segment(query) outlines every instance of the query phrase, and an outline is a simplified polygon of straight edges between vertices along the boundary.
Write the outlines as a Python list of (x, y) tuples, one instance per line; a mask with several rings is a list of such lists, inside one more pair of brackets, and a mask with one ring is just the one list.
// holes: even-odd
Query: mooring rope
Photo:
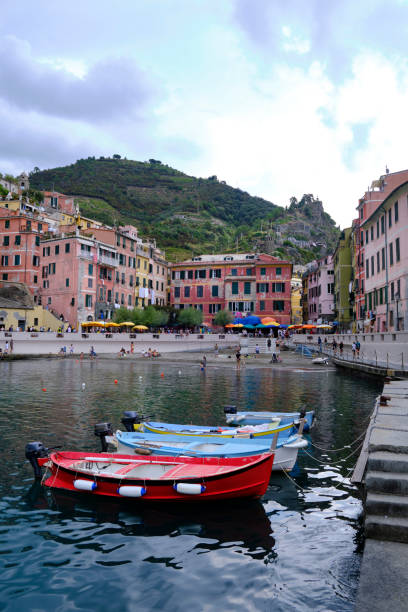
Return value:
[[(318, 459), (315, 457), (310, 453), (304, 449), (302, 449), (304, 453), (313, 459), (318, 463), (323, 464), (330, 464), (333, 462), (329, 460), (322, 460)], [(363, 442), (360, 443), (350, 454), (346, 456), (341, 458), (342, 462), (346, 460), (352, 456), (362, 448), (363, 444)], [(348, 447), (343, 447), (346, 448)]]
[[(304, 493), (309, 493), (307, 492), (313, 493), (318, 496), (326, 497), (331, 495), (328, 493), (319, 493), (315, 491), (312, 489), (307, 489), (302, 487), (291, 477), (287, 471), (283, 470), (282, 470), (286, 477), (300, 490)], [(351, 473), (354, 469), (354, 465), (348, 472), (346, 477), (341, 477), (343, 478), (347, 480), (348, 480)], [(343, 483), (345, 482), (340, 482), (337, 486), (333, 486), (331, 487), (337, 490)]]
[(356, 439), (349, 444), (341, 448), (333, 449), (328, 449), (321, 447), (317, 445), (310, 441), (310, 445), (319, 450), (326, 452), (339, 452), (351, 447), (354, 444), (360, 440), (366, 433), (366, 431), (363, 431)]

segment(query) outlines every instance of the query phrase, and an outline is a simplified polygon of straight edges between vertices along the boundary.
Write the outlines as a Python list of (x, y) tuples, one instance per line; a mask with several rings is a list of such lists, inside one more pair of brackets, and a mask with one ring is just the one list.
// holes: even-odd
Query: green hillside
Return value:
[[(292, 260), (303, 263), (331, 249), (337, 240), (338, 231), (330, 217), (324, 212), (320, 202), (316, 202), (312, 196), (305, 196), (309, 200), (292, 203), (288, 210), (261, 198), (251, 196), (242, 190), (231, 187), (213, 176), (206, 179), (191, 177), (153, 159), (148, 162), (132, 161), (115, 156), (111, 158), (91, 158), (79, 160), (68, 166), (41, 171), (36, 168), (30, 175), (30, 186), (35, 189), (56, 191), (76, 196), (82, 214), (112, 225), (128, 222), (137, 225), (142, 236), (155, 238), (159, 246), (165, 249), (169, 259), (178, 260), (198, 253), (237, 250), (241, 251), (257, 248), (264, 250), (268, 244), (269, 251), (281, 256), (290, 256)], [(289, 238), (295, 234), (321, 245), (304, 248), (292, 243), (284, 244), (287, 231)], [(281, 239), (276, 243), (270, 237), (274, 233), (277, 224), (282, 226)]]

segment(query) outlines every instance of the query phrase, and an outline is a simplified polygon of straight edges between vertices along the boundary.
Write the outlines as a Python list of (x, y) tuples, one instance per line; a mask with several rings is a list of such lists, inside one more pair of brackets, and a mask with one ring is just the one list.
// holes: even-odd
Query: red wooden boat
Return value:
[(48, 487), (70, 491), (87, 493), (96, 496), (113, 498), (139, 498), (144, 501), (182, 501), (221, 500), (233, 498), (259, 498), (266, 492), (271, 473), (274, 457), (274, 453), (266, 453), (256, 456), (228, 458), (210, 458), (153, 456), (137, 458), (126, 455), (105, 453), (65, 452), (54, 452), (48, 457), (37, 458), (38, 463), (48, 469), (43, 479), (43, 484)]

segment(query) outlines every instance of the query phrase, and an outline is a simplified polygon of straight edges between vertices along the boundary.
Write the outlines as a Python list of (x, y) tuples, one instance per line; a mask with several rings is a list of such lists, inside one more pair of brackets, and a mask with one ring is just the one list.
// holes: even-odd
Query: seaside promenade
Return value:
[(97, 355), (116, 355), (123, 349), (130, 354), (140, 355), (149, 350), (156, 351), (160, 353), (174, 353), (188, 351), (213, 351), (216, 343), (220, 350), (235, 347), (239, 344), (239, 337), (231, 334), (155, 334), (150, 333), (136, 334), (123, 333), (117, 334), (87, 333), (25, 332), (1, 332), (0, 333), (0, 348), (4, 352), (7, 345), (9, 354), (26, 356), (55, 355), (59, 354), (62, 348), (66, 346), (66, 353), (70, 354), (72, 344), (74, 355), (89, 354), (92, 346)]

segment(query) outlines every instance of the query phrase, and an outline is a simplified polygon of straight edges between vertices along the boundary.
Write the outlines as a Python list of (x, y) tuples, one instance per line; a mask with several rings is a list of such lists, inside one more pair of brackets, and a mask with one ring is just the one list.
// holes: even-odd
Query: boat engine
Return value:
[(123, 414), (121, 421), (125, 428), (127, 432), (133, 432), (134, 430), (134, 425), (136, 424), (140, 424), (141, 420), (140, 417), (137, 412), (133, 411), (125, 411)]
[(237, 414), (237, 407), (233, 405), (226, 405), (228, 406), (224, 406), (224, 413), (227, 414)]
[(48, 449), (44, 446), (42, 442), (38, 441), (27, 443), (25, 450), (25, 456), (31, 464), (34, 471), (34, 475), (36, 479), (41, 479), (42, 475), (41, 468), (38, 462), (38, 459), (48, 457)]
[(101, 423), (95, 424), (94, 429), (94, 435), (100, 438), (101, 444), (102, 452), (107, 452), (108, 446), (106, 440), (106, 435), (113, 435), (113, 431), (111, 423), (103, 422), (105, 423)]

